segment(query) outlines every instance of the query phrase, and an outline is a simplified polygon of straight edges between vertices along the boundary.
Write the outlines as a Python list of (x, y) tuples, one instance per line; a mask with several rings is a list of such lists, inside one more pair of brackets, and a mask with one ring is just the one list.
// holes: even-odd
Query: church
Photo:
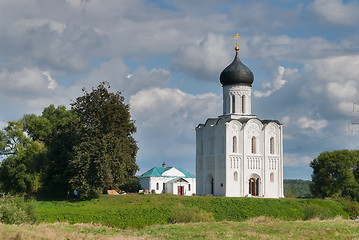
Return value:
[(283, 190), (283, 126), (278, 120), (261, 120), (251, 113), (251, 93), (254, 76), (251, 70), (240, 61), (238, 54), (238, 39), (238, 33), (233, 37), (237, 37), (234, 61), (220, 73), (220, 80), (223, 90), (223, 114), (215, 118), (208, 118), (204, 124), (199, 124), (196, 128), (196, 187), (197, 195), (209, 195), (231, 197), (251, 197), (280, 198), (284, 197)]

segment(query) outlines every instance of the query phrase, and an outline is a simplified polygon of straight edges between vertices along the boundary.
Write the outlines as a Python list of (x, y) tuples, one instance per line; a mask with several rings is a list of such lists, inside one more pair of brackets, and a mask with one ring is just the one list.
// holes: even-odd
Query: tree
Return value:
[(358, 176), (359, 158), (359, 151), (349, 150), (339, 150), (331, 152), (323, 152), (309, 164), (313, 169), (311, 191), (315, 197), (344, 197), (353, 199), (359, 201), (359, 180)]
[(10, 121), (8, 124), (0, 134), (1, 155), (6, 158), (1, 162), (0, 169), (0, 179), (5, 193), (18, 194), (22, 195), (25, 194), (32, 194), (38, 190), (40, 186), (40, 176), (37, 162), (42, 158), (45, 148), (45, 147), (41, 142), (32, 140), (25, 134), (24, 125), (24, 120), (18, 121)]
[(71, 188), (70, 184), (71, 172), (69, 168), (69, 162), (73, 157), (73, 147), (78, 144), (77, 128), (78, 122), (78, 118), (72, 110), (67, 110), (65, 106), (58, 106), (56, 109), (54, 105), (50, 105), (44, 109), (41, 116), (37, 116), (33, 114), (26, 114), (23, 118), (27, 132), (33, 139), (43, 142), (46, 146), (47, 150), (42, 162), (41, 170), (42, 174), (41, 179), (42, 183), (41, 195), (48, 198), (62, 198)]
[(137, 143), (131, 135), (137, 131), (134, 122), (131, 118), (129, 110), (129, 105), (124, 103), (124, 98), (120, 92), (111, 93), (107, 90), (111, 87), (105, 81), (96, 88), (89, 92), (83, 89), (84, 95), (76, 99), (72, 104), (72, 109), (79, 118), (78, 132), (80, 140), (78, 145), (74, 146), (74, 157), (70, 162), (70, 166), (73, 171), (71, 181), (74, 186), (80, 188), (87, 190), (98, 190), (115, 189), (125, 184), (133, 178), (135, 173), (139, 169), (136, 163)]

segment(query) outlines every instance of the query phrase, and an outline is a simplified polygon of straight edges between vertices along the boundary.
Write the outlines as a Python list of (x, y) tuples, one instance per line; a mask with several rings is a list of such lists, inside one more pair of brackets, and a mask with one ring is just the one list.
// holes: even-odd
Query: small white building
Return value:
[(191, 196), (196, 194), (196, 177), (192, 174), (180, 168), (172, 167), (166, 167), (164, 163), (161, 167), (154, 167), (138, 177), (139, 182), (142, 188), (150, 191), (154, 190), (156, 194), (165, 193), (169, 193), (177, 195), (182, 195)]
[(283, 126), (278, 120), (261, 120), (251, 113), (251, 93), (254, 76), (250, 69), (241, 62), (238, 56), (238, 47), (237, 45), (235, 58), (231, 64), (222, 71), (220, 79), (223, 89), (223, 114), (215, 118), (210, 118), (203, 124), (199, 124), (196, 129), (196, 161), (197, 195), (210, 195), (232, 197), (257, 196), (261, 197), (276, 198), (284, 197), (283, 190), (283, 137), (282, 130)]

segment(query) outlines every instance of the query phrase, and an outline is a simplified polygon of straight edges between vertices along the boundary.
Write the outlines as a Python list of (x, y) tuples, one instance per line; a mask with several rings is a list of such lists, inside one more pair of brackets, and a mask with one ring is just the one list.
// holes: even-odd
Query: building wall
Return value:
[[(248, 196), (249, 192), (249, 182), (250, 178), (259, 179), (258, 195), (264, 197), (269, 197), (274, 198), (283, 197), (283, 159), (282, 136), (282, 127), (274, 121), (264, 124), (258, 119), (253, 117), (243, 124), (240, 120), (223, 118), (215, 119), (208, 119), (205, 125), (200, 125), (196, 129), (196, 145), (197, 143), (196, 158), (197, 195), (201, 195), (212, 194), (211, 189), (212, 185), (211, 178), (214, 182), (213, 187), (213, 195), (219, 196), (238, 197)], [(252, 152), (252, 137), (255, 137), (254, 143), (255, 152)], [(236, 137), (236, 147), (233, 146), (233, 137)], [(272, 151), (270, 140), (273, 136)]]
[[(178, 193), (178, 186), (185, 186), (185, 192), (184, 190), (185, 195), (190, 196), (194, 194), (196, 194), (196, 178), (182, 178), (189, 182), (187, 183), (184, 182), (180, 183), (166, 183), (169, 181), (178, 177), (148, 177), (144, 178), (140, 178), (139, 181), (142, 187), (142, 188), (147, 189), (150, 191), (154, 190), (156, 194), (165, 193), (179, 194)], [(188, 185), (190, 185), (190, 189), (189, 191)]]

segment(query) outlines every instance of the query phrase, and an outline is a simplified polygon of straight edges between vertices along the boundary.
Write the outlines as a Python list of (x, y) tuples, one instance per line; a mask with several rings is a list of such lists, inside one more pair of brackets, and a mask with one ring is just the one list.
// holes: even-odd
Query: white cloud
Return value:
[(316, 14), (323, 20), (328, 23), (337, 26), (356, 25), (359, 18), (359, 6), (356, 0), (351, 2), (345, 3), (341, 0), (316, 0), (310, 5), (310, 9)]
[(276, 76), (274, 76), (272, 83), (269, 82), (265, 85), (263, 86), (266, 88), (273, 88), (271, 89), (266, 91), (262, 91), (254, 90), (253, 93), (255, 97), (267, 97), (269, 96), (274, 92), (278, 90), (284, 86), (287, 81), (283, 79), (283, 78), (285, 71), (289, 71), (287, 72), (291, 73), (299, 71), (296, 69), (292, 69), (294, 70), (288, 69), (288, 70), (281, 66), (279, 66), (278, 69)]
[(284, 166), (289, 167), (307, 166), (309, 165), (309, 163), (314, 159), (312, 158), (304, 155), (304, 156), (300, 154), (299, 155), (295, 154), (288, 153), (284, 153)]
[(47, 72), (43, 72), (41, 73), (47, 77), (49, 82), (48, 86), (49, 87), (47, 88), (52, 90), (56, 88), (57, 87), (57, 83), (55, 79), (53, 79), (50, 73), (51, 72), (49, 72), (45, 71)]
[(349, 80), (354, 80), (358, 81), (359, 77), (359, 55), (351, 55), (347, 56), (343, 56), (331, 57), (314, 60), (308, 62), (305, 67), (307, 71), (312, 70), (318, 78), (330, 82), (345, 82)]
[(197, 43), (193, 43), (186, 45), (179, 49), (174, 58), (172, 63), (172, 67), (176, 70), (183, 71), (193, 76), (204, 80), (211, 81), (218, 81), (218, 79), (212, 76), (217, 76), (226, 66), (230, 64), (231, 60), (230, 49), (234, 55), (234, 50), (227, 47), (235, 44), (230, 44), (225, 40), (223, 35), (218, 35), (211, 33), (209, 33), (205, 40)]
[(300, 128), (307, 130), (307, 134), (311, 134), (312, 130), (317, 133), (318, 133), (329, 124), (327, 120), (323, 119), (311, 119), (307, 117), (302, 117), (298, 119), (297, 122)]
[[(221, 97), (213, 94), (206, 94), (194, 95), (186, 93), (178, 89), (162, 88), (154, 88), (141, 91), (130, 97), (131, 113), (132, 117), (136, 120), (137, 130), (136, 139), (140, 145), (139, 161), (144, 158), (151, 159), (160, 159), (160, 161), (181, 161), (174, 164), (177, 166), (184, 166), (189, 165), (194, 166), (195, 132), (193, 129), (197, 124), (202, 123), (209, 117), (215, 117), (219, 112), (221, 105)], [(151, 167), (149, 162), (143, 163), (146, 167)], [(192, 156), (189, 160), (188, 156)]]
[[(171, 73), (167, 70), (163, 69), (154, 69), (148, 70), (144, 67), (140, 66), (131, 73), (129, 68), (124, 62), (122, 58), (114, 58), (109, 61), (101, 63), (99, 67), (91, 71), (87, 77), (80, 80), (74, 83), (71, 87), (73, 89), (80, 89), (84, 87), (87, 89), (91, 89), (93, 87), (97, 87), (100, 82), (105, 81), (109, 82), (112, 89), (117, 91), (121, 91), (126, 98), (129, 98), (132, 94), (136, 94), (139, 90), (155, 87), (163, 87), (167, 85), (172, 77)], [(73, 93), (78, 95), (78, 90)]]
[(44, 75), (41, 70), (34, 68), (25, 68), (18, 71), (11, 72), (4, 69), (0, 74), (0, 82), (2, 86), (0, 91), (4, 94), (12, 94), (10, 95), (24, 94), (28, 96), (30, 95), (34, 97), (45, 92), (48, 87), (48, 80)]

